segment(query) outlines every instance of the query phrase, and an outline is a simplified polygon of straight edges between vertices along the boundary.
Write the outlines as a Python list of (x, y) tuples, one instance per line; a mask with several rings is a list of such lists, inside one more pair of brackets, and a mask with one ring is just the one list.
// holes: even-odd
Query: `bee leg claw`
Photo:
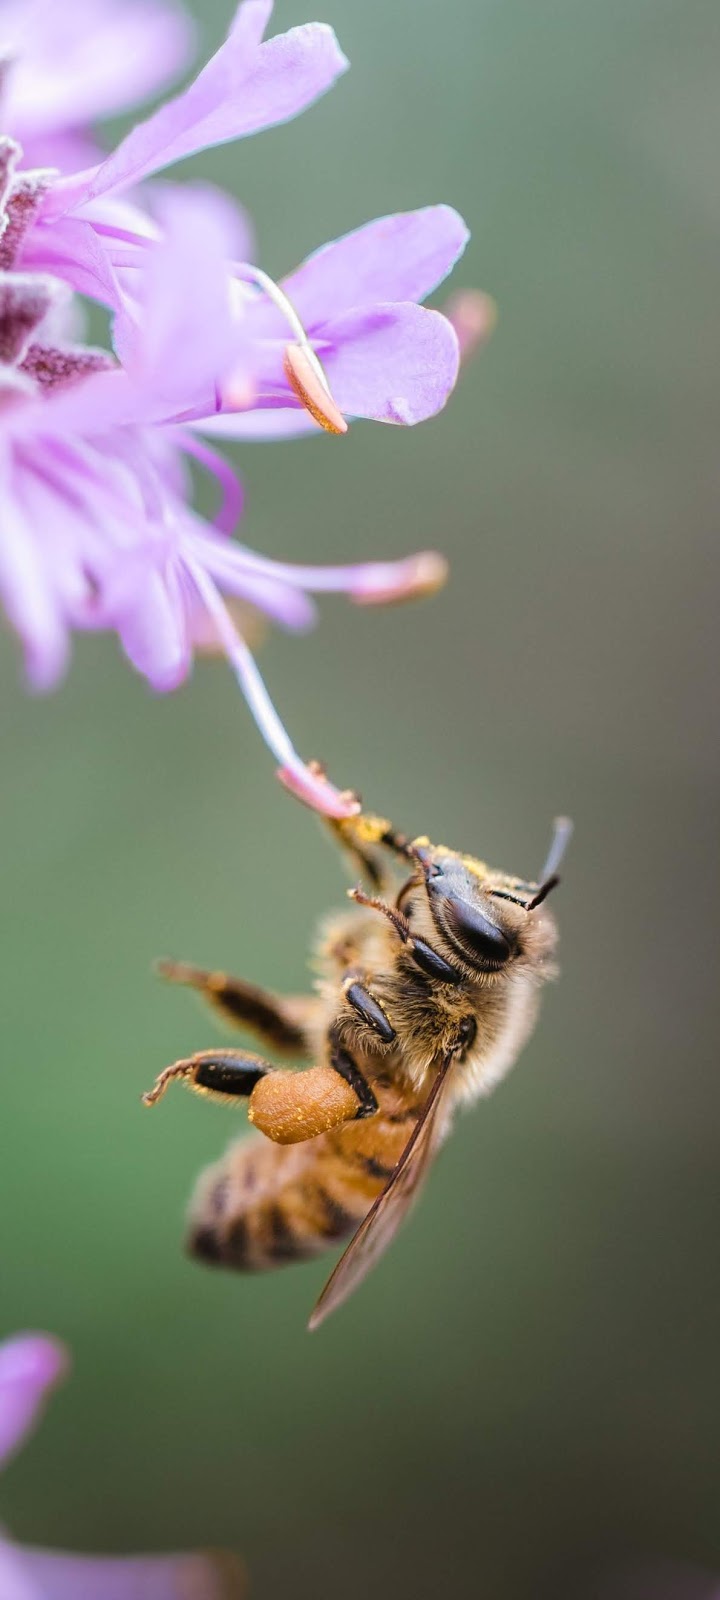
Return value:
[(156, 1104), (164, 1095), (171, 1081), (176, 1078), (187, 1076), (191, 1065), (190, 1061), (180, 1061), (164, 1069), (158, 1076), (152, 1088), (144, 1093), (141, 1098), (143, 1105), (150, 1107)]

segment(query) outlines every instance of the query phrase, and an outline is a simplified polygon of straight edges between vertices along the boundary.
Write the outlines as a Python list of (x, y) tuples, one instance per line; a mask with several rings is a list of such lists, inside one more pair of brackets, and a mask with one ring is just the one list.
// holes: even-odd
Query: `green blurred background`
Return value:
[[(720, 1570), (718, 1073), (713, 1031), (718, 745), (711, 667), (716, 635), (720, 322), (718, 318), (720, 9), (702, 0), (322, 0), (354, 70), (299, 122), (187, 165), (233, 189), (255, 217), (263, 266), (276, 276), (318, 243), (380, 213), (445, 199), (466, 214), (474, 237), (454, 284), (482, 286), (498, 298), (500, 325), (441, 418), (413, 432), (358, 425), (347, 438), (244, 448), (248, 542), (272, 554), (331, 560), (439, 545), (453, 561), (450, 587), (427, 606), (376, 614), (329, 601), (311, 638), (268, 638), (262, 668), (298, 745), (406, 828), (438, 836), (525, 875), (539, 870), (554, 813), (569, 810), (578, 826), (561, 893), (562, 969), (522, 1063), (497, 1095), (460, 1123), (411, 1226), (357, 1298), (312, 1339), (303, 1329), (325, 1265), (250, 1279), (206, 1272), (182, 1259), (182, 1210), (196, 1171), (224, 1147), (238, 1119), (178, 1093), (148, 1117), (138, 1098), (163, 1063), (220, 1037), (189, 996), (156, 985), (149, 964), (162, 952), (218, 964), (282, 988), (300, 988), (314, 920), (343, 895), (344, 872), (314, 819), (281, 791), (228, 672), (208, 663), (176, 697), (151, 698), (108, 642), (80, 641), (66, 687), (46, 703), (24, 697), (11, 644), (2, 643), (3, 1326), (52, 1328), (72, 1345), (75, 1375), (3, 1485), (4, 1518), (24, 1540), (125, 1550), (225, 1543), (246, 1553), (258, 1597), (428, 1597), (447, 1592), (499, 1600), (596, 1600), (610, 1571), (641, 1558), (684, 1560)], [(205, 54), (222, 36), (233, 6), (196, 2)], [(308, 18), (305, 0), (277, 0), (276, 29)]]

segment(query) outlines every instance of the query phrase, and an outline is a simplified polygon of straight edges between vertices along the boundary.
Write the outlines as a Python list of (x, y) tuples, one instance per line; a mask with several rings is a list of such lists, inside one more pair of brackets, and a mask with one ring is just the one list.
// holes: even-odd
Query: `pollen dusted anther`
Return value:
[(443, 588), (447, 581), (449, 570), (448, 560), (437, 551), (422, 551), (395, 565), (395, 569), (385, 582), (380, 581), (364, 590), (358, 585), (352, 596), (353, 604), (374, 606), (393, 605), (431, 596)]
[(334, 435), (344, 435), (348, 430), (348, 425), (332, 397), (328, 388), (303, 347), (292, 342), (286, 347), (283, 364), (287, 379), (298, 399), (321, 428)]

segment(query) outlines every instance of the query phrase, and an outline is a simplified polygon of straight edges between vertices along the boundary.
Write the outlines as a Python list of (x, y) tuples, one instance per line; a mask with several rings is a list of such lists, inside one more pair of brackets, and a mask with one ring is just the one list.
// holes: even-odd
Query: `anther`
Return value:
[(326, 375), (296, 309), (282, 288), (260, 268), (245, 264), (237, 270), (238, 275), (249, 279), (262, 289), (285, 318), (294, 336), (285, 348), (283, 364), (286, 377), (294, 393), (319, 426), (332, 434), (341, 435), (348, 431), (348, 425), (332, 396)]
[(348, 431), (348, 425), (332, 397), (323, 376), (319, 375), (315, 362), (311, 361), (307, 347), (290, 343), (285, 349), (283, 365), (288, 382), (301, 403), (318, 425), (331, 434), (342, 435)]
[(479, 290), (467, 289), (454, 292), (441, 308), (443, 314), (450, 322), (458, 338), (461, 362), (465, 362), (485, 344), (493, 331), (497, 320), (497, 305), (489, 295)]
[(400, 603), (432, 595), (444, 586), (447, 580), (449, 568), (446, 558), (434, 551), (424, 551), (394, 563), (382, 563), (382, 573), (378, 563), (378, 576), (375, 582), (370, 573), (365, 580), (356, 582), (350, 596), (354, 604), (379, 606)]

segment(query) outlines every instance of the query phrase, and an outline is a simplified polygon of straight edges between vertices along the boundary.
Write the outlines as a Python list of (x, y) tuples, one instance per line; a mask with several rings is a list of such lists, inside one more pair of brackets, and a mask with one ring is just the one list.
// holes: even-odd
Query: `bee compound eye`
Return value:
[(450, 886), (434, 880), (430, 885), (433, 900), (442, 930), (459, 951), (468, 959), (481, 967), (496, 968), (508, 960), (512, 952), (511, 942), (502, 930), (484, 914), (480, 908), (452, 891)]

